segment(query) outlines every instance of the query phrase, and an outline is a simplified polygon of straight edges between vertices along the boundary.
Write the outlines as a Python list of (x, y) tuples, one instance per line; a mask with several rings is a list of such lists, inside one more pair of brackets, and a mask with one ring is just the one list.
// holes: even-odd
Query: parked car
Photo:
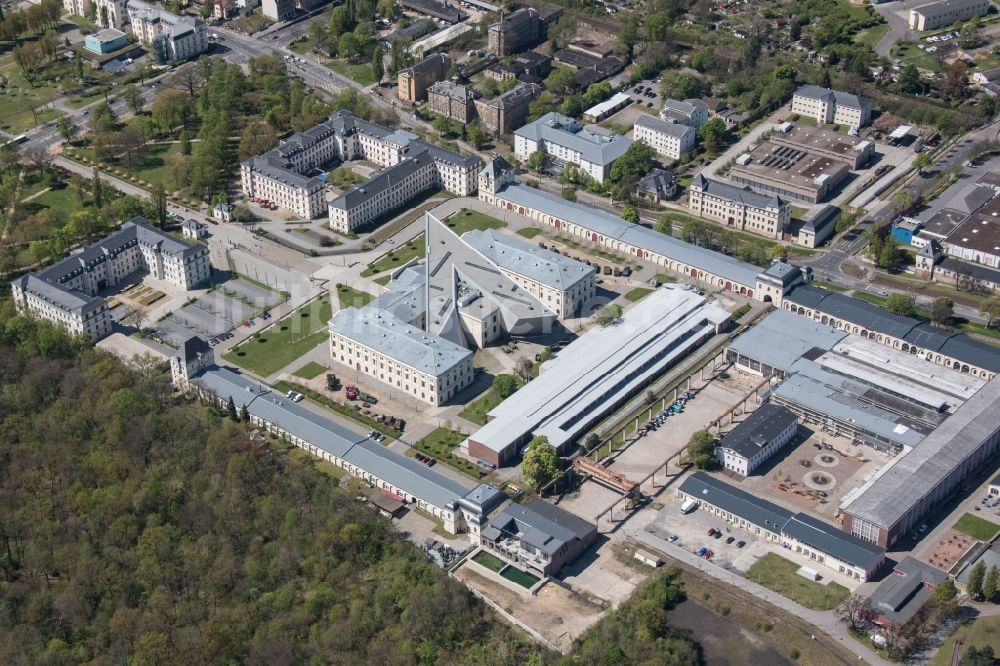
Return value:
[(729, 536), (725, 541), (726, 544), (731, 544), (735, 541), (735, 537), (731, 536)]
[(736, 542), (737, 549), (738, 548), (743, 548), (746, 544), (746, 542), (742, 540)]
[(668, 542), (674, 542), (678, 539), (677, 535), (673, 535), (673, 534), (668, 538)]
[(713, 536), (717, 533), (716, 532), (715, 528), (709, 528), (707, 532), (708, 536), (712, 537)]
[(706, 559), (710, 559), (714, 556), (714, 552), (713, 551), (709, 549), (704, 554), (704, 558)]

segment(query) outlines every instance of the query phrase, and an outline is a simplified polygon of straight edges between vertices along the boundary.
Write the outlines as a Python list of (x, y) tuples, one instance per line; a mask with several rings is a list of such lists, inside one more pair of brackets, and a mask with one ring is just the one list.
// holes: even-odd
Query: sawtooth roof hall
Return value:
[(463, 443), (471, 456), (499, 466), (507, 464), (516, 457), (518, 447), (534, 436), (545, 436), (553, 447), (562, 451), (586, 428), (612, 411), (645, 386), (649, 380), (685, 356), (691, 349), (716, 333), (728, 319), (728, 314), (689, 289), (668, 285), (645, 297), (616, 324), (591, 330), (562, 350), (557, 357), (545, 363), (539, 376), (488, 413), (489, 422)]

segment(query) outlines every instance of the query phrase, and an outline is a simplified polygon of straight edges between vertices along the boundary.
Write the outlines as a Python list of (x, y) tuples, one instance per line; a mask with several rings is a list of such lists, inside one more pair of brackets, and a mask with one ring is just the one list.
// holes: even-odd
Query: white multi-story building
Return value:
[(991, 4), (990, 0), (942, 0), (911, 8), (909, 15), (909, 26), (911, 30), (923, 31), (932, 30), (949, 26), (958, 21), (965, 21), (975, 17), (985, 16), (989, 11)]
[[(241, 163), (242, 187), (247, 196), (266, 199), (307, 219), (315, 218), (326, 210), (334, 227), (342, 231), (350, 231), (405, 202), (428, 187), (438, 186), (456, 195), (466, 196), (476, 191), (476, 176), (482, 161), (473, 156), (464, 157), (421, 141), (417, 136), (404, 130), (391, 130), (357, 118), (347, 111), (338, 111), (326, 121), (281, 141), (275, 149)], [(348, 161), (361, 158), (389, 168), (327, 205), (325, 182), (308, 174), (321, 165), (334, 160)]]
[(141, 44), (152, 47), (157, 60), (161, 62), (188, 60), (208, 50), (208, 33), (206, 24), (199, 19), (188, 16), (179, 16), (142, 0), (128, 0), (126, 8), (133, 36)]
[(209, 280), (211, 272), (208, 249), (204, 245), (186, 242), (153, 227), (144, 219), (137, 217), (124, 223), (120, 229), (94, 244), (81, 249), (62, 260), (40, 271), (19, 278), (12, 283), (12, 294), (18, 310), (64, 325), (72, 332), (88, 335), (94, 342), (111, 333), (113, 323), (104, 299), (97, 296), (99, 291), (115, 287), (124, 279), (141, 270), (147, 271), (153, 278), (166, 281), (188, 291)]
[(716, 448), (716, 456), (719, 463), (724, 468), (745, 476), (752, 474), (758, 467), (793, 439), (797, 431), (798, 417), (786, 407), (769, 403), (765, 403), (721, 439)]
[(670, 159), (676, 160), (695, 149), (697, 134), (696, 130), (688, 125), (665, 121), (647, 114), (640, 114), (634, 123), (633, 138), (637, 141), (642, 140), (648, 144), (660, 155)]
[(594, 298), (596, 291), (595, 268), (574, 259), (533, 245), (510, 235), (490, 230), (475, 230), (464, 233), (461, 239), (499, 267), (504, 274), (522, 286), (533, 296), (562, 319), (578, 316), (587, 302)]
[(660, 118), (665, 121), (690, 126), (696, 130), (709, 119), (709, 111), (708, 106), (700, 100), (694, 98), (681, 101), (670, 99), (666, 100), (660, 112)]
[(812, 119), (821, 124), (832, 123), (858, 128), (868, 125), (871, 118), (871, 99), (840, 91), (836, 91), (813, 85), (801, 85), (793, 95), (791, 112)]
[(294, 0), (263, 0), (261, 3), (261, 13), (268, 18), (274, 21), (285, 21), (293, 17), (295, 12), (295, 4)]
[(93, 0), (93, 2), (89, 0), (74, 0), (77, 2), (83, 4), (84, 7), (93, 4), (97, 23), (101, 26), (118, 30), (124, 30), (124, 27), (128, 25), (129, 19), (126, 7), (128, 0)]
[(586, 129), (574, 119), (551, 111), (537, 120), (514, 131), (514, 155), (524, 162), (536, 151), (545, 151), (554, 158), (554, 166), (557, 171), (567, 164), (572, 164), (599, 182), (603, 182), (610, 174), (611, 164), (626, 152), (632, 142), (623, 136), (609, 136), (597, 134)]
[(693, 179), (688, 192), (688, 207), (691, 212), (701, 217), (717, 220), (731, 227), (771, 238), (781, 239), (788, 229), (791, 221), (791, 206), (779, 197), (755, 193), (749, 188), (742, 188), (718, 181), (708, 179), (699, 174)]

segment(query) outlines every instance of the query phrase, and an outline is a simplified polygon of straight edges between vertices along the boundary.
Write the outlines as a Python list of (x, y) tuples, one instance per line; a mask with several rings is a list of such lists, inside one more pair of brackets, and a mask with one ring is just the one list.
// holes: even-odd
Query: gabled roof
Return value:
[(838, 106), (843, 106), (855, 109), (863, 109), (868, 99), (846, 92), (831, 90), (831, 89), (813, 85), (806, 84), (799, 87), (794, 94), (798, 96), (822, 100), (829, 102), (833, 102)]
[(741, 187), (715, 180), (708, 179), (700, 173), (692, 180), (691, 187), (697, 188), (710, 195), (727, 200), (737, 202), (741, 204), (761, 208), (780, 208), (788, 204), (778, 196), (761, 194), (755, 192), (748, 187)]
[(462, 239), (498, 266), (550, 287), (566, 291), (595, 272), (594, 268), (574, 259), (536, 246), (509, 235), (491, 230), (474, 230), (463, 234)]
[(843, 531), (837, 527), (801, 512), (793, 515), (783, 529), (782, 533), (840, 560), (869, 572), (875, 571), (884, 559), (885, 551), (881, 548)]
[(697, 131), (692, 127), (687, 125), (666, 121), (654, 116), (648, 114), (640, 113), (634, 124), (635, 126), (648, 128), (653, 131), (680, 139), (690, 134), (694, 134)]
[(729, 449), (743, 458), (750, 459), (757, 454), (768, 444), (798, 421), (797, 416), (786, 407), (770, 403), (765, 403), (723, 437), (718, 444), (719, 448)]
[(585, 128), (574, 119), (551, 111), (535, 121), (516, 130), (514, 134), (535, 142), (542, 141), (570, 149), (581, 154), (582, 158), (591, 163), (603, 166), (609, 165), (624, 154), (633, 141), (619, 135), (609, 136), (597, 134)]
[(490, 521), (490, 526), (519, 540), (549, 556), (554, 555), (564, 547), (574, 542), (588, 538), (591, 533), (596, 532), (596, 526), (539, 498), (535, 498), (528, 505), (510, 504), (503, 511)]
[(679, 490), (690, 496), (717, 507), (762, 528), (778, 534), (793, 515), (791, 511), (765, 500), (759, 498), (730, 484), (721, 481), (702, 472), (694, 472), (681, 483)]

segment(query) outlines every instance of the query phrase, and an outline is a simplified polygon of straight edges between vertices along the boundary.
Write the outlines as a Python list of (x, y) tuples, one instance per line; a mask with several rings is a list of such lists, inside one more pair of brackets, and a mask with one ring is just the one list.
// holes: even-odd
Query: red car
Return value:
[(707, 531), (708, 536), (714, 536), (716, 532), (717, 531), (713, 528), (709, 528), (708, 533)]
[(350, 385), (345, 387), (345, 394), (348, 400), (353, 400), (357, 399), (359, 391), (356, 386)]
[(703, 556), (706, 559), (710, 559), (712, 558), (714, 554), (712, 550), (706, 550), (706, 551)]

